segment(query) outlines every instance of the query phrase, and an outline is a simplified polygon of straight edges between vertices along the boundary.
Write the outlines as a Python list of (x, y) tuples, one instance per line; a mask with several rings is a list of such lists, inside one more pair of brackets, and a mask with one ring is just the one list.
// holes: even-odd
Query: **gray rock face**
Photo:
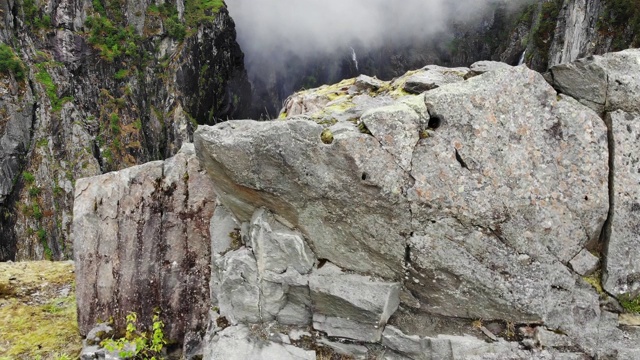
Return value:
[(402, 88), (409, 93), (414, 94), (419, 94), (426, 91), (431, 90), (446, 84), (463, 81), (470, 69), (464, 68), (446, 68), (433, 65), (429, 65), (420, 70), (411, 73), (411, 75), (398, 79), (403, 83)]
[[(13, 189), (14, 181), (18, 176), (23, 163), (21, 161), (29, 148), (31, 137), (30, 131), (33, 124), (35, 99), (30, 87), (23, 83), (17, 83), (10, 78), (0, 76), (0, 184), (0, 204), (2, 204)], [(0, 259), (5, 258), (0, 249)]]
[(599, 263), (599, 259), (595, 256), (585, 249), (581, 250), (570, 262), (571, 267), (577, 273), (582, 276), (587, 276), (591, 274), (597, 270)]
[(598, 0), (569, 0), (564, 2), (558, 17), (557, 29), (549, 50), (549, 66), (552, 66), (573, 61), (587, 54), (593, 54), (596, 50), (596, 40), (599, 36), (597, 23), (603, 8), (603, 2)]
[(11, 235), (12, 231), (8, 224), (9, 212), (7, 204), (7, 198), (11, 193), (19, 179), (31, 141), (31, 132), (36, 110), (34, 106), (36, 100), (31, 88), (24, 82), (17, 82), (11, 77), (0, 74), (0, 206), (4, 215), (0, 223), (0, 232), (6, 232), (8, 236), (0, 236), (0, 261), (14, 260), (17, 246), (17, 239)]
[(600, 114), (617, 110), (622, 110), (628, 112), (640, 112), (640, 102), (636, 101), (640, 90), (640, 49), (631, 49), (620, 52), (606, 54), (602, 56), (594, 56), (571, 63), (555, 66), (550, 69), (552, 85), (560, 92), (574, 97)]
[[(401, 194), (409, 177), (396, 163), (392, 155), (380, 147), (378, 140), (354, 129), (337, 136), (333, 145), (328, 146), (321, 141), (322, 126), (302, 120), (272, 122), (230, 121), (213, 128), (201, 127), (198, 131), (198, 152), (212, 177), (221, 202), (242, 221), (249, 221), (255, 210), (263, 206), (283, 218), (293, 227), (299, 228), (318, 258), (328, 259), (341, 267), (387, 275), (401, 271), (400, 261), (404, 255), (404, 240), (400, 232), (409, 232), (410, 220), (405, 215), (409, 213), (408, 203), (403, 203)], [(367, 243), (373, 233), (379, 241)], [(233, 157), (235, 165), (226, 164)], [(372, 246), (376, 251), (367, 251)], [(252, 159), (262, 159), (258, 163)], [(282, 173), (290, 174), (283, 178)]]
[(316, 268), (316, 257), (307, 244), (303, 235), (284, 226), (270, 212), (259, 208), (253, 215), (251, 223), (248, 228), (247, 247), (221, 254), (214, 254), (212, 281), (211, 285), (215, 303), (219, 305), (220, 313), (233, 323), (262, 323), (276, 320), (279, 324), (292, 325), (311, 325), (312, 319), (315, 328), (333, 336), (372, 342), (379, 341), (382, 329), (399, 304), (399, 283), (380, 282), (365, 276), (344, 273), (337, 267), (329, 263), (320, 268)]
[(116, 332), (122, 332), (126, 315), (130, 312), (137, 313), (142, 326), (150, 326), (154, 308), (159, 308), (166, 326), (165, 333), (168, 338), (180, 342), (186, 331), (201, 331), (206, 323), (206, 317), (209, 306), (209, 222), (214, 211), (215, 199), (209, 180), (201, 168), (191, 145), (185, 145), (175, 157), (91, 178), (80, 179), (76, 184), (73, 234), (76, 265), (76, 288), (80, 334), (86, 334), (99, 320), (113, 318)]
[(311, 316), (309, 292), (307, 275), (313, 268), (316, 258), (300, 234), (287, 228), (276, 221), (269, 212), (260, 209), (253, 215), (247, 238), (249, 246), (222, 254), (214, 254), (211, 286), (214, 303), (219, 304), (221, 314), (229, 319), (233, 324), (242, 323), (258, 323), (276, 320), (284, 324), (309, 324)]
[(429, 337), (409, 336), (404, 334), (398, 329), (392, 326), (387, 326), (383, 334), (382, 343), (389, 348), (406, 355), (411, 359), (418, 360), (440, 359), (444, 360), (465, 359), (543, 359), (543, 356), (535, 356), (531, 352), (520, 349), (517, 343), (502, 340), (498, 342), (491, 343), (469, 336), (449, 336), (441, 335), (437, 337)]
[(217, 334), (212, 341), (208, 343), (204, 350), (204, 359), (246, 360), (315, 360), (316, 356), (315, 351), (307, 351), (291, 345), (278, 343), (270, 341), (261, 340), (251, 334), (249, 329), (246, 325), (230, 326)]
[(469, 70), (470, 70), (466, 76), (467, 78), (483, 74), (490, 71), (498, 70), (502, 70), (506, 69), (511, 66), (503, 62), (491, 61), (479, 61), (470, 65)]
[(326, 332), (328, 336), (341, 337), (369, 342), (379, 342), (387, 319), (396, 311), (399, 304), (399, 296), (400, 284), (376, 282), (369, 278), (359, 275), (343, 274), (339, 270), (322, 268), (309, 278), (309, 284), (314, 312), (313, 318), (314, 328)]
[[(332, 336), (378, 342), (387, 310), (370, 311), (351, 296), (366, 292), (337, 290), (390, 286), (379, 299), (393, 299), (399, 280), (412, 296), (404, 295), (406, 306), (445, 317), (495, 319), (516, 323), (544, 323), (549, 329), (562, 331), (584, 354), (606, 353), (608, 348), (594, 349), (593, 344), (622, 338), (618, 331), (603, 333), (598, 330), (605, 322), (594, 290), (580, 282), (568, 263), (588, 245), (597, 241), (608, 212), (608, 150), (606, 126), (596, 113), (568, 96), (558, 95), (542, 76), (524, 67), (497, 67), (478, 76), (444, 85), (414, 97), (400, 91), (406, 82), (397, 81), (382, 86), (372, 98), (397, 99), (391, 104), (379, 102), (353, 118), (326, 123), (314, 105), (306, 108), (305, 97), (314, 103), (333, 90), (353, 100), (362, 94), (347, 79), (337, 89), (330, 86), (305, 92), (297, 97), (296, 117), (283, 122), (232, 122), (197, 129), (194, 138), (197, 152), (212, 180), (220, 201), (242, 222), (256, 222), (256, 210), (265, 208), (286, 227), (297, 228), (317, 258), (327, 260), (341, 268), (386, 279), (373, 286), (361, 280), (353, 286), (342, 274), (315, 281), (327, 269), (321, 268), (308, 275), (314, 326)], [(257, 262), (271, 277), (286, 266), (256, 253)], [(471, 340), (461, 340), (460, 349), (488, 348)], [(307, 286), (298, 276), (272, 281)], [(282, 251), (278, 244), (272, 252), (299, 259), (299, 252)], [(433, 346), (451, 350), (447, 342), (434, 337)], [(329, 143), (322, 140), (326, 128), (334, 135)], [(345, 315), (332, 314), (328, 309), (345, 309)], [(362, 326), (375, 318), (379, 328)], [(348, 310), (356, 304), (360, 320)]]

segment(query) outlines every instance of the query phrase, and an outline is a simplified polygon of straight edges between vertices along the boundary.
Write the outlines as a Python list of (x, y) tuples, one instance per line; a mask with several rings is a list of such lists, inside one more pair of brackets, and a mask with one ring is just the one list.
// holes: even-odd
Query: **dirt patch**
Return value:
[(81, 339), (77, 324), (74, 276), (74, 266), (72, 262), (37, 261), (33, 262), (0, 263), (0, 335), (0, 360), (17, 359), (65, 360), (78, 358), (81, 347)]

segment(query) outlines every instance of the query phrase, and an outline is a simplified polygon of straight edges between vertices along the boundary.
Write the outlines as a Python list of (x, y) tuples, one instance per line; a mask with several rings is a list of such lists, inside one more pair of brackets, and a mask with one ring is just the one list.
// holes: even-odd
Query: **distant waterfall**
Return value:
[(522, 54), (518, 63), (518, 66), (523, 65), (525, 60), (526, 49)]
[(356, 53), (353, 47), (351, 47), (352, 53), (352, 59), (354, 63), (356, 70), (359, 71), (357, 57)]

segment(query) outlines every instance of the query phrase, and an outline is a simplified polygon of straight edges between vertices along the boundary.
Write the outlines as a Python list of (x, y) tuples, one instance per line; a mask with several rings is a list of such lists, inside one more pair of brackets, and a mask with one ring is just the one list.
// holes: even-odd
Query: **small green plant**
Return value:
[(32, 173), (24, 171), (22, 175), (25, 182), (29, 183), (30, 184), (34, 182), (35, 181), (35, 177)]
[(618, 300), (619, 300), (620, 304), (627, 312), (634, 313), (640, 313), (640, 296), (638, 296), (634, 298), (627, 294), (623, 294), (625, 295), (620, 296)]
[(33, 187), (30, 187), (28, 192), (31, 197), (36, 197), (41, 193), (41, 189), (40, 188), (36, 186), (31, 186)]
[(23, 80), (25, 77), (25, 69), (22, 62), (14, 52), (12, 48), (6, 44), (2, 43), (0, 46), (0, 73), (11, 73), (19, 80)]
[[(43, 214), (38, 204), (36, 203), (35, 202), (32, 206), (32, 213), (33, 217), (37, 220), (41, 220), (43, 216)], [(45, 234), (46, 236), (46, 233)]]
[(329, 144), (333, 143), (334, 139), (334, 137), (331, 131), (332, 130), (326, 129), (325, 128), (321, 134), (321, 139), (324, 144)]
[(127, 78), (129, 75), (129, 70), (127, 69), (120, 69), (115, 73), (114, 78), (117, 80), (121, 80)]
[(110, 128), (112, 132), (114, 135), (118, 135), (120, 133), (121, 129), (119, 125), (120, 118), (119, 118), (118, 114), (114, 113), (113, 112), (110, 116)]
[(602, 286), (601, 279), (601, 270), (598, 270), (588, 276), (583, 277), (583, 279), (593, 287), (600, 296), (605, 296), (606, 294)]
[(36, 74), (36, 79), (41, 83), (45, 90), (45, 92), (50, 101), (52, 109), (55, 112), (62, 110), (62, 105), (67, 102), (74, 100), (72, 97), (67, 97), (59, 98), (57, 91), (58, 90), (57, 86), (54, 82), (46, 67), (48, 65), (45, 63), (35, 65), (40, 69)]
[(125, 337), (118, 339), (105, 339), (101, 344), (104, 348), (110, 351), (117, 351), (119, 356), (124, 358), (128, 358), (152, 360), (158, 360), (166, 343), (163, 330), (165, 325), (161, 320), (158, 311), (153, 316), (153, 322), (151, 330), (149, 333), (139, 331), (137, 327), (137, 313), (131, 312), (126, 317), (126, 322)]

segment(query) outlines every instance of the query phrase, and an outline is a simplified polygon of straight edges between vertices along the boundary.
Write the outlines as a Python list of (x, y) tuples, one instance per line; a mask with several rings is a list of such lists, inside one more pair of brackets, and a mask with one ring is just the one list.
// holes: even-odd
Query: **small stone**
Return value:
[(569, 262), (575, 272), (582, 276), (587, 276), (592, 274), (597, 268), (599, 264), (599, 259), (584, 248)]
[(550, 331), (542, 327), (537, 327), (535, 333), (534, 337), (536, 341), (540, 346), (545, 347), (552, 347), (556, 348), (565, 347), (569, 347), (574, 345), (568, 336)]

